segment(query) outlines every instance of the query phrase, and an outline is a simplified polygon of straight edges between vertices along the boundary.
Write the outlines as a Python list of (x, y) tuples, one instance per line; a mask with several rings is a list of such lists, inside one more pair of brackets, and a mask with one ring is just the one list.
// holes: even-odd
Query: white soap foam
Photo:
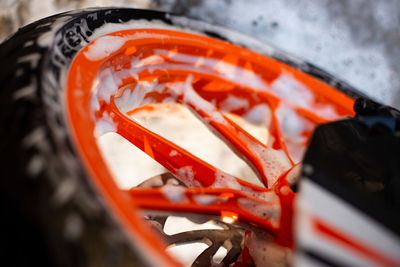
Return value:
[[(145, 32), (138, 32), (133, 34), (127, 35), (123, 37), (119, 36), (115, 36), (107, 35), (101, 36), (94, 40), (95, 41), (88, 46), (88, 50), (83, 54), (90, 60), (95, 61), (103, 59), (109, 56), (114, 53), (118, 50), (129, 40), (141, 39), (150, 38), (160, 38), (158, 39), (168, 38), (168, 36), (164, 34), (152, 34)], [(96, 33), (97, 37), (100, 32), (100, 30), (97, 30)]]
[(268, 105), (264, 104), (258, 104), (260, 105), (256, 105), (249, 110), (244, 116), (245, 119), (250, 122), (257, 125), (264, 124), (266, 128), (268, 128), (271, 118), (271, 110)]
[(194, 71), (195, 70), (205, 71), (209, 73), (218, 73), (219, 76), (227, 80), (243, 86), (250, 87), (257, 90), (268, 90), (269, 87), (261, 77), (255, 73), (232, 64), (227, 63), (218, 59), (208, 58), (196, 56), (180, 53), (175, 53), (171, 54), (170, 51), (161, 49), (155, 49), (156, 53), (162, 55), (167, 56), (174, 61), (182, 63), (186, 63), (188, 67), (195, 65)]
[(270, 86), (271, 92), (283, 99), (292, 103), (296, 103), (296, 105), (306, 108), (311, 107), (314, 103), (314, 95), (310, 89), (303, 84), (287, 73), (284, 73), (274, 80)]
[(126, 38), (117, 36), (111, 36), (107, 35), (98, 38), (92, 44), (88, 46), (88, 49), (84, 54), (89, 60), (94, 61), (100, 60), (105, 58), (107, 57), (121, 48), (126, 41)]
[(287, 149), (292, 160), (296, 163), (301, 161), (305, 152), (307, 146), (306, 142), (307, 138), (301, 134), (304, 132), (313, 131), (314, 124), (302, 117), (295, 111), (290, 107), (282, 103), (281, 103), (276, 112), (276, 115), (279, 122), (286, 146)]
[(164, 63), (165, 59), (158, 55), (151, 55), (151, 56), (144, 58), (139, 61), (135, 64), (132, 64), (132, 67), (135, 68), (140, 68), (145, 66), (161, 64), (162, 63)]
[(106, 133), (112, 132), (116, 132), (117, 128), (116, 125), (110, 116), (106, 113), (104, 113), (102, 117), (98, 119), (95, 126), (94, 133), (95, 137), (97, 138), (105, 134)]
[(239, 198), (238, 201), (238, 205), (243, 209), (257, 217), (261, 218), (262, 219), (269, 220), (273, 226), (278, 227), (279, 225), (280, 215), (281, 213), (279, 203), (274, 203), (262, 204), (258, 202), (251, 199), (243, 198)]
[(243, 189), (242, 188), (242, 186), (238, 183), (236, 179), (230, 175), (222, 171), (217, 170), (215, 174), (215, 181), (212, 187), (217, 188), (229, 188), (239, 190)]
[(325, 105), (315, 104), (314, 105), (315, 108), (312, 110), (316, 111), (316, 114), (321, 117), (330, 120), (336, 120), (340, 117), (336, 110), (333, 106), (329, 105)]
[(297, 143), (301, 143), (305, 141), (305, 137), (302, 136), (302, 133), (307, 130), (311, 130), (313, 127), (312, 123), (297, 114), (297, 112), (288, 106), (283, 104), (280, 104), (275, 113), (280, 124), (281, 130), (284, 136)]
[(218, 197), (214, 195), (208, 195), (202, 194), (204, 195), (194, 195), (193, 198), (196, 203), (200, 205), (205, 206), (209, 205), (217, 201), (218, 199)]
[(98, 77), (99, 81), (98, 86), (97, 88), (94, 88), (94, 93), (96, 94), (98, 101), (102, 100), (106, 102), (106, 103), (110, 103), (110, 100), (111, 96), (115, 95), (118, 89), (118, 86), (121, 85), (121, 81), (115, 80), (114, 77), (113, 73), (111, 69), (107, 68), (99, 73)]
[(289, 73), (283, 73), (276, 79), (275, 79), (271, 85), (271, 92), (278, 96), (282, 99), (290, 103), (292, 103), (305, 109), (310, 110), (314, 112), (321, 117), (332, 120), (340, 117), (334, 107), (328, 104), (323, 104), (315, 103), (315, 99), (314, 94), (311, 89), (306, 86), (296, 79)]
[(213, 185), (210, 187), (217, 188), (229, 188), (244, 192), (245, 193), (253, 197), (266, 201), (273, 201), (277, 199), (277, 198), (276, 194), (272, 191), (263, 192), (255, 191), (247, 187), (242, 186), (234, 177), (228, 174), (218, 170), (217, 171), (215, 175), (215, 181)]
[(277, 180), (283, 172), (291, 168), (291, 163), (286, 155), (283, 150), (277, 150), (270, 148), (265, 148), (251, 140), (248, 137), (241, 133), (239, 133), (239, 137), (246, 141), (247, 146), (256, 156), (262, 163), (263, 171), (266, 176), (268, 180), (268, 187), (272, 187)]
[(121, 97), (115, 98), (115, 102), (121, 112), (125, 113), (135, 108), (142, 106), (144, 101), (145, 97), (146, 94), (152, 91), (159, 85), (157, 80), (156, 80), (152, 82), (145, 81), (141, 81), (137, 83), (133, 91), (129, 90), (130, 89), (125, 89)]
[(246, 109), (249, 107), (249, 103), (247, 99), (237, 97), (229, 94), (227, 98), (225, 100), (221, 102), (220, 106), (220, 110), (225, 112), (229, 112), (233, 110), (237, 110), (242, 108)]
[(173, 185), (166, 184), (160, 189), (162, 193), (167, 199), (173, 203), (188, 203), (188, 199), (186, 198), (185, 191), (185, 187), (181, 186)]
[(178, 152), (175, 150), (171, 150), (169, 154), (170, 157), (173, 157), (178, 155)]
[(176, 174), (180, 181), (184, 182), (187, 187), (201, 187), (201, 183), (194, 179), (194, 173), (192, 167), (193, 166), (185, 166), (175, 170)]

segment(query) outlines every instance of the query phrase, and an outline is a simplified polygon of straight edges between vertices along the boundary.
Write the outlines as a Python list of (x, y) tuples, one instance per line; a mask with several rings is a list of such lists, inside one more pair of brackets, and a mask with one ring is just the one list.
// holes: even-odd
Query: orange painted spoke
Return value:
[(105, 106), (106, 112), (109, 112), (114, 121), (117, 126), (116, 132), (136, 146), (162, 165), (188, 186), (193, 187), (237, 187), (244, 191), (253, 192), (256, 194), (259, 192), (266, 192), (265, 188), (260, 187), (247, 183), (220, 170), (200, 159), (184, 149), (147, 129), (122, 114), (118, 109), (112, 99), (109, 105)]
[[(267, 187), (272, 183), (267, 180), (276, 180), (275, 173), (271, 173), (265, 166), (271, 166), (272, 162), (264, 162), (267, 161), (274, 161), (274, 159), (260, 157), (260, 154), (266, 154), (266, 151), (270, 149), (255, 138), (241, 127), (225, 116), (220, 112), (214, 109), (212, 115), (196, 107), (197, 105), (189, 104), (193, 111), (198, 114), (204, 123), (212, 127), (232, 150), (234, 152), (248, 163), (256, 172), (261, 182)], [(279, 172), (278, 177), (281, 176)]]
[(279, 228), (280, 216), (280, 205), (279, 201), (265, 201), (254, 198), (239, 191), (230, 189), (200, 188), (186, 188), (181, 186), (165, 185), (164, 187), (158, 188), (133, 188), (128, 191), (135, 204), (143, 209), (179, 212), (194, 212), (198, 214), (221, 215), (225, 212), (229, 212), (237, 216), (233, 219), (246, 223), (255, 224), (273, 233)]

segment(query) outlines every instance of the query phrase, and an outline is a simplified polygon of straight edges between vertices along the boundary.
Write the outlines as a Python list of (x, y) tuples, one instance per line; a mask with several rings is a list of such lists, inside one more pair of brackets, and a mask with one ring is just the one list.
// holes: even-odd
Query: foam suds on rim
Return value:
[(183, 186), (171, 185), (167, 184), (162, 187), (161, 186), (161, 191), (164, 196), (170, 201), (173, 203), (188, 203), (188, 199), (186, 197), (185, 193), (185, 189)]
[(117, 127), (111, 118), (107, 113), (104, 113), (102, 117), (98, 119), (95, 126), (94, 133), (95, 137), (97, 138), (107, 133), (112, 132), (116, 132), (117, 128)]
[(300, 162), (304, 154), (306, 149), (306, 145), (307, 137), (302, 134), (305, 132), (312, 132), (315, 126), (309, 121), (297, 113), (290, 107), (282, 103), (281, 103), (277, 109), (275, 113), (279, 122), (281, 128), (282, 134), (285, 140), (285, 143), (292, 160), (296, 163)]
[(304, 108), (313, 111), (320, 116), (327, 119), (336, 119), (340, 117), (336, 111), (331, 105), (323, 104), (317, 104), (314, 95), (310, 88), (300, 82), (288, 73), (283, 73), (277, 78), (273, 82), (270, 86), (271, 92), (278, 96), (282, 99), (290, 103), (295, 103), (296, 105)]
[[(105, 58), (109, 56), (113, 53), (117, 51), (123, 46), (126, 41), (130, 40), (150, 38), (157, 38), (159, 39), (168, 38), (168, 36), (161, 34), (152, 34), (145, 32), (138, 32), (133, 34), (124, 36), (125, 37), (118, 36), (106, 35), (98, 37), (94, 40), (95, 41), (88, 46), (88, 50), (84, 54), (89, 60), (94, 61), (100, 60)], [(100, 32), (98, 29), (96, 33)]]
[(171, 150), (169, 154), (170, 157), (173, 157), (179, 154), (178, 153), (176, 150)]
[(256, 201), (255, 201), (251, 199), (243, 198), (239, 198), (238, 201), (238, 205), (243, 209), (250, 212), (257, 217), (261, 218), (262, 219), (269, 220), (274, 227), (278, 227), (280, 221), (281, 209), (278, 203), (264, 204), (262, 205)]
[(146, 66), (153, 65), (157, 65), (165, 62), (164, 58), (158, 55), (154, 55), (144, 58), (136, 63), (137, 64), (132, 64), (132, 67), (135, 68), (140, 68)]
[(219, 188), (229, 188), (237, 190), (245, 193), (253, 197), (266, 201), (273, 201), (277, 199), (277, 198), (276, 194), (272, 191), (264, 192), (260, 192), (252, 190), (250, 188), (242, 186), (235, 178), (228, 174), (221, 171), (217, 170), (215, 174), (215, 181), (213, 185), (210, 187)]
[(194, 71), (201, 71), (207, 73), (217, 73), (221, 77), (227, 80), (232, 82), (246, 87), (250, 87), (257, 90), (268, 90), (269, 88), (268, 84), (258, 75), (250, 71), (237, 66), (217, 59), (195, 56), (179, 53), (170, 53), (170, 51), (162, 49), (154, 49), (157, 54), (163, 55), (179, 63), (186, 63), (185, 68), (188, 67), (195, 66)]
[(272, 186), (276, 181), (282, 173), (291, 168), (291, 164), (284, 151), (282, 150), (277, 150), (270, 148), (266, 148), (262, 147), (253, 141), (243, 134), (239, 132), (239, 136), (244, 140), (245, 140), (248, 147), (257, 157), (262, 163), (263, 171), (268, 179), (268, 187), (272, 187)]
[(312, 124), (308, 121), (302, 117), (298, 115), (296, 111), (284, 104), (280, 104), (275, 113), (280, 123), (281, 130), (284, 136), (294, 142), (299, 143), (306, 142), (305, 137), (301, 135), (304, 131), (312, 129)]
[(106, 103), (110, 103), (110, 98), (114, 95), (115, 95), (117, 91), (119, 86), (122, 85), (122, 81), (120, 81), (116, 80), (113, 72), (108, 68), (105, 69), (99, 73), (98, 77), (99, 83), (98, 81), (98, 86), (93, 88), (93, 89), (99, 103), (102, 100), (106, 102)]
[(268, 128), (270, 121), (271, 113), (271, 109), (265, 104), (258, 104), (260, 105), (256, 105), (249, 110), (247, 112), (243, 117), (248, 121), (252, 123), (257, 125), (264, 124), (266, 128)]
[[(122, 80), (129, 77), (138, 77), (137, 74), (145, 69), (151, 73), (156, 70), (177, 69), (184, 69), (188, 71), (201, 72), (220, 76), (231, 82), (259, 90), (269, 90), (268, 86), (260, 77), (249, 71), (219, 60), (192, 56), (176, 53), (171, 54), (168, 50), (155, 49), (160, 54), (141, 58), (142, 54), (133, 58), (129, 69), (124, 69), (117, 71), (112, 71), (108, 68), (99, 72), (97, 85), (92, 89), (99, 100), (103, 100), (109, 103), (110, 97), (114, 95), (122, 84)], [(187, 102), (198, 101), (202, 97), (197, 97), (192, 87), (191, 83), (193, 76), (189, 75), (185, 83), (169, 87), (176, 96), (184, 93)], [(96, 41), (89, 46), (87, 53), (89, 58), (101, 58), (109, 55), (114, 51), (112, 47), (104, 50), (105, 43)], [(157, 37), (157, 35), (142, 33), (138, 33), (133, 35), (125, 37), (118, 37), (118, 41), (114, 48), (119, 47), (123, 45), (122, 41), (125, 42), (130, 39), (150, 37)], [(238, 106), (247, 107), (246, 100), (240, 99), (231, 96), (225, 103), (225, 108), (237, 108)], [(164, 59), (160, 55), (165, 55), (185, 64), (175, 64), (165, 63)], [(202, 62), (205, 64), (192, 67), (196, 62)], [(207, 103), (203, 103), (203, 108), (206, 108)], [(158, 90), (165, 89), (162, 85)], [(249, 80), (249, 75), (255, 76)], [(197, 107), (201, 104), (196, 102)], [(153, 84), (152, 90), (156, 86)], [(182, 88), (183, 84), (187, 88)], [(218, 119), (217, 114), (214, 118)], [(211, 107), (208, 107), (209, 112)], [(115, 36), (108, 36), (114, 38)]]
[(130, 88), (124, 90), (124, 91), (120, 97), (115, 98), (115, 102), (121, 112), (125, 113), (133, 109), (143, 105), (144, 100), (146, 94), (154, 90), (158, 85), (158, 83), (156, 79), (154, 82), (150, 82), (146, 81), (138, 82), (134, 89), (135, 90), (130, 90)]
[(99, 38), (95, 40), (93, 44), (92, 44), (88, 47), (88, 51), (84, 52), (84, 54), (89, 60), (96, 61), (105, 58), (120, 49), (126, 41), (126, 38), (117, 36), (111, 36), (108, 35), (100, 37)]
[(242, 186), (230, 175), (221, 171), (217, 171), (215, 174), (215, 181), (212, 187), (219, 188), (230, 188), (238, 190), (242, 190)]
[(271, 92), (275, 94), (280, 97), (280, 98), (292, 103), (296, 103), (299, 106), (306, 108), (311, 106), (314, 102), (314, 96), (310, 89), (287, 73), (284, 73), (274, 80), (270, 86)]
[(166, 23), (162, 20), (155, 19), (151, 20), (143, 19), (136, 19), (136, 18), (129, 21), (122, 23), (106, 23), (102, 26), (96, 29), (90, 37), (89, 35), (89, 40), (93, 41), (102, 36), (113, 32), (118, 31), (136, 29), (156, 29), (177, 30), (178, 27), (179, 30), (200, 35), (205, 35), (201, 31), (197, 31), (192, 28), (181, 26), (183, 27), (179, 27), (175, 25), (171, 25)]
[(220, 107), (221, 111), (228, 112), (239, 109), (243, 108), (246, 109), (249, 107), (249, 103), (248, 100), (231, 95), (228, 95), (228, 96), (225, 100), (221, 102)]
[(218, 197), (214, 195), (206, 195), (202, 194), (204, 195), (194, 195), (193, 198), (196, 203), (203, 206), (206, 206), (216, 202), (218, 199)]
[(194, 179), (194, 174), (192, 166), (185, 166), (175, 170), (177, 177), (189, 187), (201, 187), (201, 185), (198, 181)]

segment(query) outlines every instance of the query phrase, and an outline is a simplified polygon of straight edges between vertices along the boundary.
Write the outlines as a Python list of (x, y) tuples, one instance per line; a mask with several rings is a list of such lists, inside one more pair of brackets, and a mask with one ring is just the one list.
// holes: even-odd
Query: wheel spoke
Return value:
[[(201, 97), (193, 88), (190, 79), (188, 79), (182, 98), (184, 103), (190, 107), (202, 120), (205, 124), (211, 127), (239, 157), (243, 158), (255, 170), (262, 183), (267, 187), (271, 187), (282, 174), (294, 165), (288, 153), (285, 145), (281, 137), (280, 128), (276, 119), (272, 119), (274, 131), (272, 132), (278, 145), (272, 147), (267, 147), (241, 127), (225, 116), (212, 104)], [(285, 153), (279, 153), (281, 149)]]
[(179, 212), (194, 212), (199, 214), (220, 215), (223, 221), (226, 220), (232, 222), (238, 220), (245, 223), (255, 224), (273, 233), (279, 228), (280, 214), (280, 205), (279, 200), (273, 192), (264, 195), (264, 198), (269, 199), (269, 201), (259, 199), (239, 191), (225, 188), (218, 189), (212, 188), (187, 188), (179, 186), (166, 185), (160, 188), (131, 188), (128, 192), (135, 204), (143, 209), (156, 210), (164, 210)]
[(216, 187), (235, 188), (255, 194), (261, 193), (266, 191), (266, 189), (241, 180), (216, 168), (177, 145), (147, 129), (136, 122), (125, 116), (118, 110), (112, 97), (109, 105), (104, 104), (103, 108), (113, 120), (117, 128), (116, 132), (133, 144), (162, 165), (186, 185), (190, 187)]

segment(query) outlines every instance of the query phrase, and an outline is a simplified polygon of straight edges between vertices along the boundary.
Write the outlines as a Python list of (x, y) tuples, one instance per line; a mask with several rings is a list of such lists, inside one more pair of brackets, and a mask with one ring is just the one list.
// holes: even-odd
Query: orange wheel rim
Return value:
[[(273, 59), (216, 39), (184, 32), (156, 29), (136, 29), (112, 33), (99, 38), (80, 51), (73, 61), (68, 74), (66, 95), (67, 111), (72, 135), (79, 153), (91, 179), (126, 232), (137, 246), (152, 256), (148, 258), (157, 266), (180, 265), (176, 260), (164, 253), (165, 245), (157, 235), (144, 223), (138, 211), (143, 208), (168, 211), (195, 212), (217, 215), (251, 224), (269, 231), (281, 245), (293, 248), (292, 225), (293, 202), (295, 197), (285, 177), (298, 164), (288, 152), (276, 112), (282, 107), (291, 109), (302, 118), (310, 122), (313, 126), (353, 114), (353, 99), (308, 75)], [(144, 82), (155, 83), (160, 86), (145, 93), (146, 103), (154, 103), (172, 100), (187, 105), (211, 127), (233, 146), (235, 151), (245, 159), (258, 175), (265, 187), (256, 186), (221, 171), (131, 120), (120, 111), (115, 103), (126, 90), (134, 91), (137, 85)], [(135, 188), (125, 191), (118, 188), (102, 157), (94, 136), (96, 124), (101, 119), (108, 119), (115, 127), (115, 131), (161, 164), (188, 186), (183, 192), (186, 202), (173, 203), (158, 189)], [(268, 105), (272, 112), (269, 131), (275, 140), (268, 146), (262, 144), (221, 112), (221, 105), (229, 96), (244, 100), (247, 104), (230, 111), (240, 116), (257, 105)], [(254, 211), (246, 209), (244, 203), (250, 203), (252, 207), (267, 207), (278, 204), (280, 211), (279, 219), (274, 220)], [(99, 80), (99, 74), (106, 70), (117, 78), (115, 89), (96, 86)], [(295, 94), (276, 91), (275, 86), (282, 88), (290, 81), (297, 82), (286, 86), (303, 86)], [(194, 198), (200, 195), (213, 196), (214, 202), (208, 205), (199, 205)], [(305, 140), (304, 147), (312, 134), (312, 128), (301, 133)], [(146, 105), (140, 105), (124, 113), (132, 114)], [(277, 153), (286, 160), (277, 159)], [(299, 91), (307, 88), (303, 96)]]

